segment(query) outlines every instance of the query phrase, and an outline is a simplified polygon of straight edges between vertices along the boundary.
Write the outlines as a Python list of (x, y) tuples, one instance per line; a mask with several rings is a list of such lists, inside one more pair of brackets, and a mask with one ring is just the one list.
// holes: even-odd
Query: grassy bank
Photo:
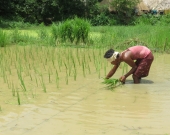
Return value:
[(53, 26), (46, 27), (44, 26), (40, 26), (33, 29), (26, 30), (18, 29), (5, 30), (1, 29), (0, 32), (0, 36), (1, 40), (0, 44), (1, 46), (5, 46), (17, 44), (22, 45), (35, 45), (60, 46), (64, 45), (67, 46), (86, 47), (95, 47), (99, 48), (104, 47), (108, 48), (112, 47), (116, 49), (126, 49), (127, 47), (139, 44), (145, 45), (157, 52), (170, 52), (170, 37), (169, 39), (170, 31), (170, 27), (166, 26), (162, 26), (138, 25), (136, 26), (105, 26), (91, 27), (88, 36), (88, 42), (84, 43), (80, 41), (77, 45), (74, 41), (72, 43), (67, 40), (61, 41), (57, 39), (54, 40), (53, 35)]

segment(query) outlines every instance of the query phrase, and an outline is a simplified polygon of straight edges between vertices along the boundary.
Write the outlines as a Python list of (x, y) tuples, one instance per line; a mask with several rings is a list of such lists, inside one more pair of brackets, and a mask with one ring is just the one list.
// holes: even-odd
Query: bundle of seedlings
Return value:
[(107, 85), (107, 88), (112, 90), (117, 87), (121, 85), (122, 83), (122, 81), (121, 83), (119, 79), (113, 79), (115, 78), (109, 79), (105, 79), (104, 77), (104, 81), (102, 83)]

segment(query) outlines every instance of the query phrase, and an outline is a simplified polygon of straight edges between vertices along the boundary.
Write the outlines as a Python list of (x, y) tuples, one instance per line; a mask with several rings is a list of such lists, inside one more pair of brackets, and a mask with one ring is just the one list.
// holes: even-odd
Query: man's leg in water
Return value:
[(141, 79), (141, 77), (137, 77), (137, 76), (133, 74), (132, 76), (133, 78), (134, 83), (136, 84), (140, 83)]

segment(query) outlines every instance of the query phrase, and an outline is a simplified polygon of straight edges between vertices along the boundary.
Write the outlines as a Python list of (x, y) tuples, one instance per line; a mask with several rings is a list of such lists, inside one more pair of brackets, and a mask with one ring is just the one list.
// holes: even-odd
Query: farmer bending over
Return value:
[(136, 45), (138, 46), (133, 46), (124, 51), (120, 53), (115, 51), (112, 49), (110, 49), (105, 53), (104, 58), (106, 58), (110, 63), (114, 65), (114, 66), (110, 71), (106, 77), (106, 79), (108, 79), (113, 76), (116, 71), (118, 68), (121, 62), (125, 62), (126, 63), (131, 67), (130, 71), (126, 73), (126, 74), (119, 78), (122, 83), (125, 83), (126, 79), (129, 75), (133, 74), (132, 76), (135, 84), (136, 83), (140, 83), (141, 78), (144, 77), (148, 76), (150, 68), (151, 65), (154, 59), (154, 57), (151, 51), (151, 50), (144, 46)]

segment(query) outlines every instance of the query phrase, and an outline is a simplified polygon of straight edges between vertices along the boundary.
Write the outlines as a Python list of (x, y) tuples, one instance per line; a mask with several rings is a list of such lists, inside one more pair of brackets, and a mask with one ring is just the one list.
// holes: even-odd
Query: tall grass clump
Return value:
[(12, 42), (11, 40), (12, 43), (17, 43), (21, 41), (22, 40), (21, 37), (21, 32), (17, 29), (19, 28), (14, 28), (16, 29), (12, 30), (11, 34), (11, 38)]
[(38, 36), (39, 41), (38, 39), (39, 42), (44, 44), (48, 44), (49, 38), (49, 34), (47, 30), (43, 24), (41, 24), (40, 27), (37, 32)]
[(7, 35), (1, 28), (0, 31), (0, 47), (5, 47), (7, 45), (8, 39)]
[(60, 25), (56, 26), (58, 25), (52, 24), (51, 29), (51, 43), (53, 43), (55, 45), (59, 36), (59, 31)]
[(69, 20), (67, 20), (61, 24), (60, 23), (60, 28), (59, 33), (60, 31), (60, 37), (62, 41), (63, 42), (68, 41), (72, 43), (75, 42), (76, 44), (80, 42), (86, 43), (88, 40), (88, 36), (90, 29), (90, 24), (87, 20), (81, 19), (76, 17), (76, 18)]

